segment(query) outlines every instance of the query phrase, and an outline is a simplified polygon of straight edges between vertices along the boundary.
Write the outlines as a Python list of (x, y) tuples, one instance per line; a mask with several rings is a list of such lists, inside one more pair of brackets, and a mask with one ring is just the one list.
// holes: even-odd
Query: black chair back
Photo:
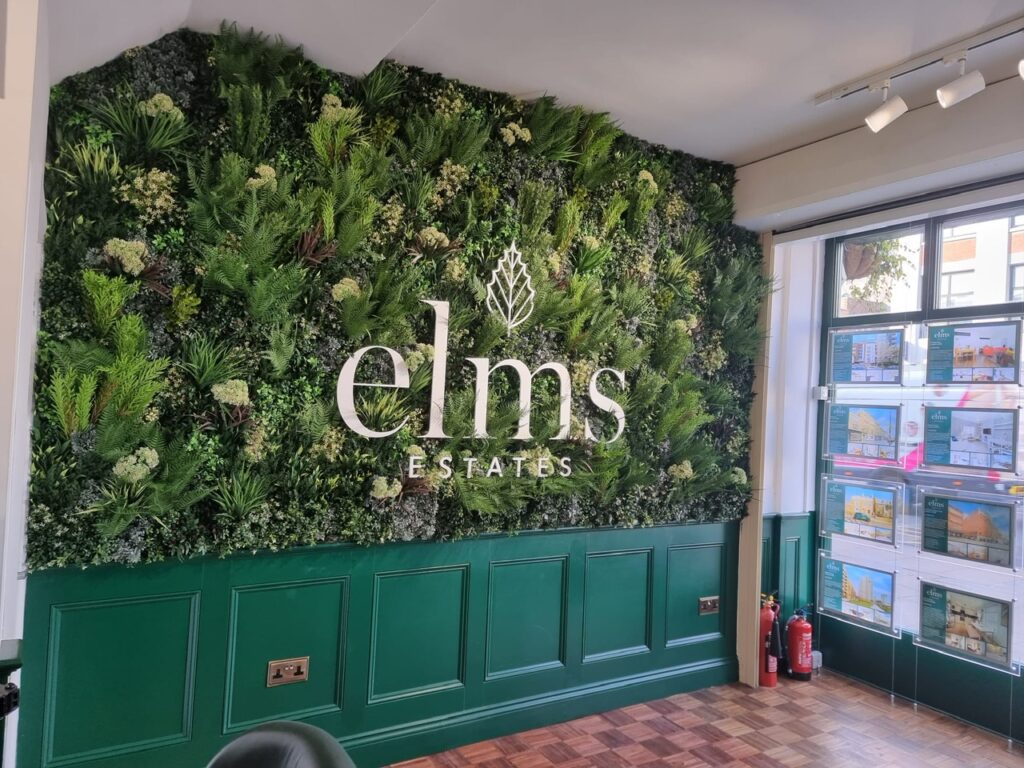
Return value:
[(324, 730), (303, 722), (275, 721), (254, 727), (223, 748), (206, 768), (357, 768), (346, 752), (334, 738)]

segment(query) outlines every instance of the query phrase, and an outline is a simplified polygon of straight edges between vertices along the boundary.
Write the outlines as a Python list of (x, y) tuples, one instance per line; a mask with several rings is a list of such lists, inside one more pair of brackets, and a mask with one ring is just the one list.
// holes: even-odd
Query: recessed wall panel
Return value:
[(650, 614), (652, 549), (592, 553), (587, 555), (584, 607), (583, 662), (594, 662), (616, 657), (646, 652), (650, 651)]
[(465, 663), (465, 616), (468, 566), (454, 566), (376, 574), (374, 587), (369, 692), (369, 702), (374, 703), (447, 690), (464, 685)]
[[(190, 739), (199, 603), (197, 592), (52, 607), (48, 687), (45, 694), (44, 759), (45, 766), (68, 765), (182, 742)], [(98, 688), (103, 688), (103, 706), (95, 706)]]
[[(274, 719), (292, 719), (342, 709), (341, 682), (343, 670), (347, 579), (338, 579), (261, 585), (234, 589), (233, 593), (229, 648), (230, 652), (225, 703), (225, 729), (231, 731)], [(307, 681), (267, 687), (267, 665), (271, 660), (309, 657)]]
[(528, 673), (563, 666), (566, 598), (567, 556), (551, 558), (493, 563), (491, 567), (488, 604), (487, 649), (487, 679)]

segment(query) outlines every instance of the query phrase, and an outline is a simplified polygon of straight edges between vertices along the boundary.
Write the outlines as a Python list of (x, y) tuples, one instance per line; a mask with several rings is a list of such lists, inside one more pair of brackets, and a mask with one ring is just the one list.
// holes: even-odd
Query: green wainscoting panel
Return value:
[[(199, 599), (197, 592), (171, 595), (69, 604), (53, 606), (49, 640), (51, 677), (46, 692), (44, 757), (48, 765), (64, 765), (186, 741), (190, 737)], [(102, 688), (105, 706), (95, 706), (95, 696)], [(143, 711), (136, 703), (143, 700), (147, 703)]]
[(768, 554), (768, 564), (762, 563), (762, 592), (768, 593), (778, 590), (783, 621), (796, 610), (812, 602), (814, 597), (816, 546), (817, 542), (816, 515), (812, 513), (773, 515), (764, 519), (763, 527), (762, 552)]
[(699, 614), (699, 598), (718, 596), (718, 591), (726, 581), (725, 568), (727, 564), (724, 544), (711, 543), (671, 547), (668, 552), (667, 574), (668, 584), (665, 613), (666, 619), (665, 645), (669, 647), (687, 645), (721, 637), (723, 630), (721, 612), (704, 615)]
[[(342, 705), (342, 664), (344, 657), (344, 628), (346, 577), (321, 580), (252, 586), (233, 589), (224, 726), (226, 733), (244, 730), (259, 723), (279, 718), (296, 719), (322, 713), (341, 711)], [(309, 656), (308, 681), (267, 687), (268, 661)]]
[(373, 616), (371, 622), (371, 647), (369, 703), (373, 703), (425, 694), (462, 686), (465, 678), (467, 565), (380, 574), (375, 577)]
[(588, 553), (586, 564), (586, 580), (584, 600), (584, 633), (583, 662), (588, 663), (651, 651), (651, 566), (652, 550), (645, 550)]
[(541, 671), (565, 665), (565, 651), (568, 556), (492, 563), (489, 578), (486, 680)]
[[(253, 724), (272, 719), (302, 719), (332, 732), (364, 768), (638, 702), (736, 679), (735, 620), (738, 523), (534, 533), (442, 543), (423, 542), (364, 548), (342, 545), (146, 566), (44, 571), (28, 576), (18, 767), (83, 766), (94, 768), (203, 768), (217, 750)], [(309, 681), (267, 688), (266, 673), (269, 660), (310, 656)], [(699, 617), (696, 598), (718, 594), (720, 614)]]

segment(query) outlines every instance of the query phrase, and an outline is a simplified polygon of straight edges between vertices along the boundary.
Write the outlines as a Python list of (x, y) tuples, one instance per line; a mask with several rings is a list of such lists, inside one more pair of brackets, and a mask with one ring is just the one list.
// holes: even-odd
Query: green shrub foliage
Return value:
[[(126, 563), (339, 541), (367, 544), (392, 540), (445, 539), (526, 529), (735, 519), (749, 498), (747, 435), (759, 305), (767, 290), (755, 236), (731, 224), (733, 169), (625, 136), (608, 116), (562, 106), (548, 96), (529, 104), (387, 61), (360, 80), (325, 70), (279, 42), (227, 26), (215, 37), (181, 30), (52, 89), (46, 194), (48, 207), (29, 516), (29, 567)], [(559, 389), (554, 376), (535, 378), (532, 441), (512, 441), (518, 417), (514, 379), (496, 373), (491, 384), (488, 440), (473, 437), (473, 356), (566, 364), (573, 380), (572, 423), (568, 439), (556, 440)], [(333, 398), (339, 369), (355, 350), (370, 343), (399, 349), (411, 370), (408, 390), (359, 388), (356, 402), (365, 425), (383, 431), (407, 418), (405, 427), (387, 440), (364, 440), (343, 425)], [(489, 274), (512, 240), (517, 240), (537, 291), (529, 320), (510, 332), (484, 308)], [(424, 440), (432, 368), (433, 312), (421, 299), (448, 301), (451, 315), (444, 441)], [(586, 398), (589, 377), (600, 366), (625, 370), (626, 432), (612, 444), (584, 439), (585, 418), (607, 436), (614, 424)], [(570, 456), (573, 475), (538, 478), (536, 458)], [(526, 459), (521, 477), (482, 472), (494, 457)], [(425, 477), (406, 474), (409, 455), (424, 457)], [(370, 356), (359, 378), (389, 373)], [(456, 471), (446, 480), (437, 465), (449, 455)], [(464, 457), (481, 457), (481, 466), (466, 475)]]

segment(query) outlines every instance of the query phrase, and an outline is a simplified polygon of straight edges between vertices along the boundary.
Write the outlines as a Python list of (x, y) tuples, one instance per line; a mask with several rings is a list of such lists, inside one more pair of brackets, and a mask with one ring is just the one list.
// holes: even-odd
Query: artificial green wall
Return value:
[[(218, 36), (179, 31), (53, 87), (46, 184), (48, 222), (43, 271), (28, 536), (29, 568), (131, 563), (338, 541), (366, 544), (529, 529), (737, 519), (748, 501), (748, 432), (759, 301), (766, 291), (756, 236), (732, 224), (734, 169), (626, 136), (608, 115), (490, 92), (387, 61), (360, 79), (322, 69), (296, 49), (227, 27)], [(364, 348), (352, 415), (384, 439), (371, 439), (334, 403), (340, 370)], [(537, 373), (527, 399), (506, 366), (489, 377), (489, 398), (471, 361), (487, 367), (510, 359)], [(526, 403), (533, 404), (529, 431), (517, 427)], [(439, 309), (426, 301), (444, 303), (450, 317), (442, 332)], [(598, 397), (622, 408), (623, 427)]]
[[(450, 543), (408, 543), (365, 548), (335, 545), (277, 553), (141, 566), (129, 572), (116, 565), (81, 571), (58, 569), (29, 574), (18, 767), (83, 766), (94, 768), (202, 768), (221, 745), (254, 724), (277, 718), (301, 719), (327, 729), (347, 746), (360, 766), (371, 766), (572, 717), (736, 679), (735, 613), (738, 523), (663, 526), (639, 530), (567, 531), (479, 538)], [(265, 685), (268, 660), (310, 655), (308, 682), (270, 688)], [(698, 597), (720, 596), (720, 613), (699, 616)]]

